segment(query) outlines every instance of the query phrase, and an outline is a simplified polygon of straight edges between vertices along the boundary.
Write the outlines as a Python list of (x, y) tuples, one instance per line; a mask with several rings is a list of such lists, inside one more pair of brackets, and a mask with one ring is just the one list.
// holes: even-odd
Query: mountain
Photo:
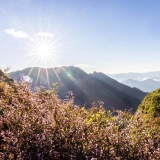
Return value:
[(32, 86), (33, 87), (45, 86), (47, 88), (49, 83), (49, 86), (52, 86), (52, 83), (56, 83), (57, 82), (60, 84), (58, 92), (59, 97), (63, 99), (65, 98), (69, 91), (73, 91), (74, 98), (75, 104), (82, 106), (85, 104), (86, 107), (90, 107), (92, 102), (104, 101), (104, 105), (106, 109), (112, 109), (110, 108), (119, 109), (123, 109), (121, 110), (133, 108), (134, 112), (135, 111), (142, 100), (147, 93), (141, 91), (137, 89), (129, 87), (123, 84), (122, 84), (111, 78), (102, 73), (99, 73), (95, 72), (92, 74), (88, 74), (79, 68), (71, 66), (69, 67), (51, 68), (47, 69), (39, 68), (27, 68), (23, 70), (9, 73), (9, 76), (15, 80), (18, 80), (21, 75), (27, 75), (29, 74), (30, 79), (33, 79)]
[(122, 82), (120, 81), (124, 81), (128, 79), (141, 80), (139, 81), (147, 79), (153, 79), (155, 78), (160, 79), (160, 71), (157, 71), (155, 72), (138, 73), (133, 73), (131, 72), (127, 73), (113, 74), (109, 74), (107, 75), (114, 79), (117, 79), (115, 80)]
[(152, 79), (148, 79), (141, 81), (130, 79), (129, 79), (125, 81), (122, 81), (122, 83), (131, 87), (135, 87), (140, 89), (141, 90), (145, 92), (151, 92), (159, 88), (160, 88), (160, 82)]

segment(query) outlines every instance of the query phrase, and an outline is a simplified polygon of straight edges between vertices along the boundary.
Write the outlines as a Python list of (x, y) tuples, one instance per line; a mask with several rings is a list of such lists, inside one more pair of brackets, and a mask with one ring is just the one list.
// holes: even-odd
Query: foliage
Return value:
[(61, 160), (63, 159), (68, 160), (88, 160), (92, 159), (102, 160), (106, 159), (115, 160), (126, 159), (130, 160), (143, 159), (160, 159), (160, 142), (158, 136), (153, 136), (151, 130), (153, 126), (144, 126), (141, 114), (137, 113), (136, 118), (129, 111), (117, 111), (113, 114), (109, 111), (105, 110), (101, 101), (97, 106), (94, 102), (91, 109), (87, 109), (74, 105), (72, 92), (65, 100), (61, 100), (57, 97), (55, 88), (47, 90), (42, 88), (36, 93), (31, 92), (28, 85), (24, 83), (20, 84), (14, 84), (16, 91), (11, 86), (4, 82), (0, 82), (0, 87), (0, 134), (0, 159), (10, 160), (14, 159), (23, 160), (21, 159), (29, 160), (33, 159), (42, 160), (50, 160), (48, 159)]
[(154, 128), (155, 132), (160, 131), (160, 89), (155, 90), (154, 92), (150, 93), (147, 95), (139, 106), (137, 112), (138, 112), (142, 115), (144, 123), (146, 124), (144, 125), (151, 125), (152, 127), (152, 131)]

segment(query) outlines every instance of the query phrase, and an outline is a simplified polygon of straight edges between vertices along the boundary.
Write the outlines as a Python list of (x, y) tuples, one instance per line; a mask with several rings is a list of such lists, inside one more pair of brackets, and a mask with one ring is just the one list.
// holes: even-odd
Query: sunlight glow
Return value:
[(41, 44), (41, 45), (36, 47), (37, 53), (37, 55), (41, 57), (42, 58), (46, 58), (50, 56), (52, 51), (51, 50), (50, 46), (46, 44)]

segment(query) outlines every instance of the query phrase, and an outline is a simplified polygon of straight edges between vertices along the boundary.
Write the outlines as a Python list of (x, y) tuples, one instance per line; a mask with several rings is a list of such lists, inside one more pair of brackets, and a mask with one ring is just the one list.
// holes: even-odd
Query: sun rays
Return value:
[[(28, 34), (28, 39), (27, 41), (21, 40), (19, 41), (24, 44), (25, 48), (21, 49), (27, 51), (27, 53), (25, 57), (22, 58), (29, 57), (29, 61), (27, 61), (28, 64), (31, 60), (33, 62), (34, 60), (34, 65), (30, 70), (28, 74), (29, 77), (32, 72), (34, 67), (38, 66), (42, 66), (42, 68), (45, 68), (45, 75), (48, 87), (48, 88), (51, 87), (50, 84), (49, 79), (48, 66), (52, 66), (50, 67), (53, 68), (53, 71), (57, 77), (59, 81), (60, 84), (61, 82), (61, 81), (53, 66), (56, 66), (54, 65), (59, 63), (58, 62), (57, 58), (63, 58), (61, 57), (57, 54), (64, 51), (58, 50), (57, 49), (57, 48), (61, 48), (61, 46), (66, 45), (63, 43), (58, 43), (63, 36), (56, 38), (55, 37), (53, 34), (49, 33), (42, 32), (40, 33), (35, 33), (34, 31), (33, 36), (29, 36)], [(35, 83), (38, 84), (39, 79), (41, 72), (41, 68), (39, 67), (37, 78)]]

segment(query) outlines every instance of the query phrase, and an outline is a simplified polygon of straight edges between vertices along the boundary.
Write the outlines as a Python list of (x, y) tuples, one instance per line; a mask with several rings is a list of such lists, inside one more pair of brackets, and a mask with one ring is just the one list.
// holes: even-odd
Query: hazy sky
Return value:
[[(156, 71), (160, 70), (160, 0), (0, 0), (0, 68), (11, 67), (12, 71), (29, 67), (37, 66), (44, 67), (57, 67), (67, 65), (74, 65), (80, 67), (87, 72), (100, 71), (106, 73), (135, 72), (139, 72)], [(47, 57), (43, 55), (42, 50), (52, 54)]]

